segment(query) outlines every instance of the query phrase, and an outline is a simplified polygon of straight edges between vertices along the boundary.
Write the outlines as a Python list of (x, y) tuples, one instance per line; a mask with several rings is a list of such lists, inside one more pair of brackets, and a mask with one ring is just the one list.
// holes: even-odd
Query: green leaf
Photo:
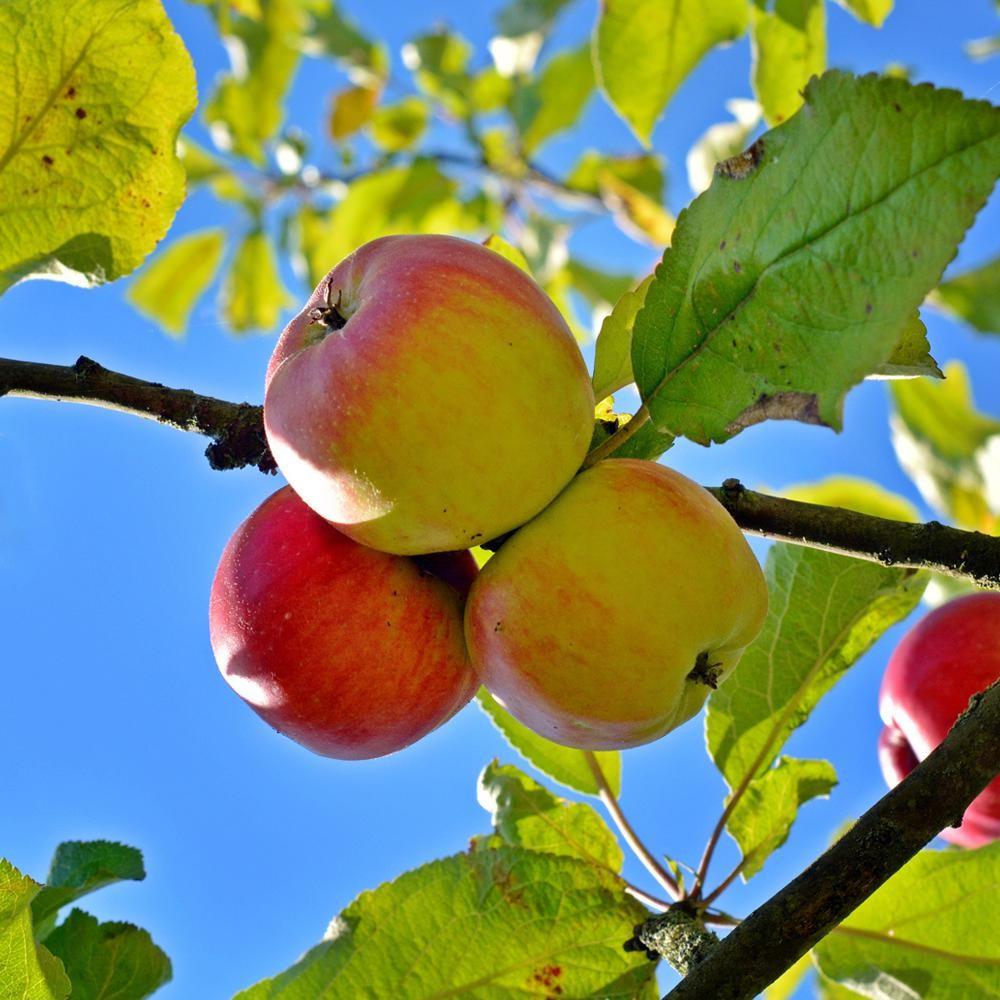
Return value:
[(1000, 911), (996, 904), (1000, 875), (1000, 842), (974, 850), (922, 851), (815, 947), (815, 956), (822, 975), (864, 995), (882, 1000), (917, 997), (923, 1000), (969, 1000), (1000, 995)]
[[(597, 795), (599, 790), (583, 752), (556, 744), (538, 735), (512, 717), (486, 690), (481, 688), (477, 696), (479, 705), (511, 746), (538, 770), (564, 785), (584, 794)], [(621, 795), (621, 757), (617, 751), (595, 753), (608, 784), (615, 795)]]
[(817, 797), (826, 797), (837, 783), (836, 773), (828, 761), (780, 757), (774, 765), (751, 781), (727, 821), (727, 829), (739, 845), (743, 858), (741, 875), (745, 882), (759, 872), (767, 858), (785, 843), (800, 807), (806, 802)]
[(514, 246), (497, 234), (491, 234), (487, 239), (483, 241), (483, 245), (497, 253), (531, 276), (531, 270), (527, 260), (521, 250)]
[(664, 196), (664, 162), (659, 154), (649, 153), (621, 156), (609, 156), (595, 149), (587, 149), (582, 155), (566, 179), (566, 184), (571, 188), (595, 195), (603, 195), (605, 188), (605, 181), (608, 175), (622, 181), (654, 201), (662, 203)]
[(818, 974), (816, 980), (817, 997), (821, 1000), (856, 1000), (861, 994), (855, 992), (828, 979), (820, 974)]
[(234, 332), (257, 330), (276, 334), (282, 311), (293, 302), (281, 279), (274, 248), (268, 235), (260, 230), (254, 230), (245, 237), (236, 252), (221, 293), (223, 315)]
[(469, 85), (468, 95), (470, 110), (474, 113), (486, 113), (500, 110), (507, 106), (513, 92), (513, 81), (499, 73), (497, 69), (491, 65), (473, 76)]
[(403, 46), (402, 55), (405, 66), (413, 73), (418, 86), (425, 93), (436, 100), (450, 113), (460, 118), (466, 117), (468, 110), (468, 95), (471, 84), (468, 68), (472, 53), (472, 45), (460, 35), (443, 30), (422, 35)]
[(340, 142), (356, 133), (368, 123), (377, 104), (380, 94), (377, 88), (366, 86), (353, 86), (340, 91), (334, 96), (331, 108), (329, 123), (329, 133), (336, 142)]
[(807, 974), (812, 968), (812, 962), (809, 952), (801, 958), (764, 991), (762, 1000), (790, 1000)]
[(641, 141), (648, 145), (655, 124), (681, 82), (710, 49), (719, 44), (739, 38), (747, 29), (748, 7), (746, 0), (720, 0), (707, 4), (697, 0), (676, 0), (668, 4), (658, 0), (604, 0), (594, 36), (594, 56), (600, 83), (614, 109), (630, 126)]
[(569, 802), (556, 796), (515, 767), (493, 761), (484, 768), (478, 783), (478, 802), (491, 815), (496, 835), (489, 840), (489, 847), (500, 847), (506, 844), (554, 854), (571, 856), (618, 873), (625, 859), (615, 836), (597, 812), (589, 805)]
[(751, 37), (753, 53), (752, 83), (768, 124), (777, 124), (790, 118), (802, 104), (802, 93), (810, 77), (820, 75), (826, 68), (826, 33), (825, 0), (774, 0), (772, 7), (765, 0), (751, 6)]
[(218, 18), (220, 31), (230, 55), (232, 70), (223, 77), (204, 110), (204, 117), (210, 127), (213, 140), (219, 148), (247, 158), (259, 166), (265, 164), (263, 145), (276, 135), (284, 119), (284, 101), (300, 59), (299, 36), (305, 25), (300, 0), (262, 0), (262, 15), (259, 20), (226, 13)]
[(46, 945), (63, 963), (72, 983), (72, 1000), (139, 1000), (150, 995), (172, 978), (172, 970), (169, 958), (152, 940), (148, 932), (127, 923), (107, 922), (101, 923), (94, 917), (75, 908), (66, 919), (46, 938)]
[(575, 125), (589, 100), (594, 88), (594, 75), (589, 44), (579, 48), (558, 53), (549, 60), (537, 78), (515, 91), (512, 112), (521, 133), (524, 152), (530, 156), (552, 136)]
[(852, 13), (855, 17), (864, 22), (875, 27), (881, 27), (893, 8), (894, 0), (837, 0), (839, 5)]
[(939, 276), (993, 185), (1000, 162), (1000, 108), (962, 99), (960, 94), (885, 78), (830, 72), (807, 86), (805, 109), (765, 135), (745, 154), (719, 168), (712, 186), (684, 212), (635, 323), (632, 364), (640, 392), (657, 427), (702, 443), (720, 442), (765, 419), (795, 419), (840, 429), (845, 392), (889, 359), (904, 327)]
[(929, 504), (965, 529), (993, 531), (995, 512), (991, 510), (987, 492), (987, 482), (980, 459), (991, 439), (1000, 434), (1000, 421), (975, 409), (967, 372), (958, 361), (945, 366), (945, 379), (941, 382), (918, 380), (892, 383), (889, 388), (894, 409), (890, 419), (893, 444), (900, 463)]
[(6, 0), (0, 6), (0, 36), (8, 40), (0, 57), (0, 103), (7, 111), (0, 152), (0, 293), (24, 278), (49, 278), (87, 286), (114, 280), (136, 269), (166, 232), (184, 196), (184, 171), (175, 154), (178, 131), (195, 109), (195, 79), (190, 57), (165, 15), (159, 0), (75, 0), (41, 5), (33, 0)]
[(926, 377), (943, 378), (943, 374), (931, 354), (926, 328), (919, 314), (915, 312), (906, 323), (893, 351), (888, 360), (875, 368), (868, 378), (875, 379), (886, 379)]
[(5, 859), (0, 859), (0, 997), (21, 1000), (63, 1000), (70, 995), (71, 984), (60, 962), (51, 955), (43, 945), (36, 944), (32, 930), (31, 905), (42, 887), (28, 877), (23, 875)]
[(394, 104), (378, 108), (372, 116), (370, 130), (374, 142), (383, 149), (390, 152), (398, 152), (412, 147), (421, 139), (427, 127), (430, 117), (430, 109), (423, 99), (411, 95)]
[(141, 853), (135, 848), (115, 842), (98, 840), (94, 841), (69, 841), (61, 843), (54, 853), (46, 883), (33, 902), (33, 915), (39, 937), (44, 937), (59, 909), (94, 891), (123, 880), (142, 881), (146, 876)]
[(650, 275), (634, 289), (623, 294), (602, 324), (596, 343), (593, 379), (595, 399), (601, 400), (633, 382), (631, 363), (631, 348), (632, 332), (636, 316), (643, 303), (649, 286), (654, 278)]
[(373, 41), (364, 34), (353, 21), (343, 14), (336, 0), (323, 0), (313, 14), (299, 41), (304, 52), (309, 55), (330, 57), (346, 69), (353, 82), (363, 87), (379, 89), (389, 75), (390, 61), (388, 52), (383, 44)]
[(432, 160), (419, 159), (408, 165), (390, 168), (358, 179), (352, 183), (344, 199), (327, 214), (306, 207), (298, 217), (300, 247), (306, 262), (310, 284), (315, 285), (337, 263), (360, 245), (373, 239), (394, 233), (471, 232), (480, 224), (457, 199), (458, 183), (444, 175)]
[(781, 491), (782, 495), (791, 499), (812, 503), (843, 508), (895, 520), (914, 523), (920, 521), (919, 512), (909, 500), (884, 488), (876, 483), (862, 478), (841, 475), (828, 477), (815, 483), (789, 486)]
[(760, 122), (761, 108), (756, 101), (744, 99), (733, 99), (726, 102), (726, 107), (735, 120), (715, 124), (704, 133), (690, 150), (686, 159), (688, 182), (695, 195), (700, 194), (710, 186), (717, 165), (737, 155), (746, 148), (748, 138)]
[(176, 149), (177, 155), (185, 170), (189, 188), (224, 175), (228, 173), (228, 169), (225, 164), (202, 146), (186, 135), (182, 135), (177, 138)]
[(513, 38), (537, 32), (544, 34), (550, 30), (559, 15), (573, 0), (509, 0), (497, 13), (495, 19), (498, 32), (501, 36)]
[(930, 300), (933, 304), (941, 307), (983, 333), (1000, 333), (1000, 256), (992, 261), (978, 268), (965, 272), (950, 280), (942, 283), (931, 295)]
[(626, 894), (618, 876), (572, 858), (508, 847), (497, 850), (480, 850), (435, 861), (361, 895), (334, 920), (325, 939), (286, 972), (238, 994), (238, 1000), (314, 1000), (317, 996), (419, 998), (449, 996), (480, 1000), (519, 1000), (527, 996), (603, 997), (607, 1000), (632, 1000), (652, 977), (654, 964), (623, 951), (622, 944), (648, 912)]
[(763, 630), (744, 655), (733, 675), (709, 698), (706, 725), (708, 750), (731, 790), (741, 787), (771, 767), (786, 740), (807, 718), (820, 699), (867, 650), (886, 629), (902, 619), (918, 604), (927, 576), (907, 569), (890, 568), (809, 548), (779, 543), (770, 548), (765, 569), (771, 604)]
[(181, 237), (171, 243), (143, 268), (127, 290), (126, 297), (138, 310), (158, 323), (162, 328), (176, 336), (184, 335), (194, 306), (215, 277), (225, 246), (225, 235), (222, 229), (208, 229)]

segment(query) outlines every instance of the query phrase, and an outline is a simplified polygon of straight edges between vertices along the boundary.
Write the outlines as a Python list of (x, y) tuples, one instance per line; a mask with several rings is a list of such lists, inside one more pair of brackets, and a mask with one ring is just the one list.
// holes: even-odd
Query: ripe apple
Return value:
[(548, 508), (505, 541), (474, 582), (466, 611), (466, 635), (472, 661), (484, 684), (518, 720), (554, 742), (583, 749), (619, 749), (654, 741), (698, 713), (710, 690), (725, 679), (762, 626), (767, 611), (767, 589), (758, 562), (729, 513), (703, 488), (677, 472), (649, 461), (610, 458), (579, 474)]
[[(1000, 678), (1000, 593), (982, 592), (960, 597), (932, 611), (907, 633), (890, 658), (881, 686), (879, 708), (884, 725), (878, 744), (879, 761), (888, 786), (893, 787), (942, 741), (960, 714), (966, 709), (970, 698)], [(978, 847), (1000, 838), (1000, 778), (996, 779), (970, 804), (959, 827), (946, 829), (939, 835), (951, 843), (967, 847)]]
[(228, 684), (271, 726), (318, 754), (341, 759), (368, 759), (404, 748), (445, 722), (470, 700), (479, 683), (469, 664), (462, 633), (463, 602), (477, 571), (468, 552), (435, 555), (420, 560), (390, 555), (361, 546), (326, 523), (286, 487), (273, 494), (237, 529), (224, 552), (213, 583), (210, 604), (211, 642), (219, 668)]
[(539, 512), (573, 478), (589, 446), (594, 418), (594, 397), (583, 357), (557, 308), (525, 272), (482, 245), (446, 235), (387, 236), (362, 246), (331, 271), (281, 335), (268, 367), (264, 412), (266, 435), (279, 468), (306, 503), (356, 541), (384, 551), (410, 555), (467, 548), (513, 529)]

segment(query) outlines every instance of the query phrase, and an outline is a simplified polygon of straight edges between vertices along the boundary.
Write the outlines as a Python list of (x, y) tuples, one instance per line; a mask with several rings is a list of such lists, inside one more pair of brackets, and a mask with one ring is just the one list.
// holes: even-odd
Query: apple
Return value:
[(647, 460), (608, 459), (581, 473), (544, 511), (505, 541), (473, 583), (466, 610), (466, 636), (472, 662), (486, 687), (522, 723), (556, 743), (583, 749), (620, 749), (654, 741), (697, 714), (710, 691), (726, 678), (763, 625), (767, 609), (767, 588), (757, 560), (732, 517), (705, 489), (679, 473)]
[[(970, 697), (1000, 679), (1000, 593), (980, 592), (960, 597), (932, 611), (906, 634), (891, 656), (881, 686), (879, 707), (884, 726), (877, 746), (882, 773), (892, 788), (942, 741), (960, 714), (967, 708)], [(1000, 838), (1000, 778), (996, 779), (969, 805), (960, 826), (945, 829), (940, 836), (951, 843), (966, 847), (979, 847)]]
[(268, 368), (263, 418), (270, 448), (284, 476), (308, 505), (354, 540), (383, 551), (409, 555), (468, 548), (514, 529), (542, 510), (576, 473), (589, 447), (594, 417), (593, 391), (583, 358), (560, 312), (529, 276), (489, 248), (453, 236), (403, 235), (380, 238), (362, 246), (332, 270), (280, 336)]
[(224, 550), (212, 587), (210, 603), (210, 639), (220, 671), (231, 688), (271, 726), (318, 754), (339, 759), (368, 759), (388, 754), (410, 745), (452, 717), (471, 697), (479, 685), (464, 648), (462, 617), (465, 597), (477, 570), (468, 552), (435, 555), (420, 560), (383, 553), (360, 546), (314, 513), (288, 486), (271, 495), (237, 530)]

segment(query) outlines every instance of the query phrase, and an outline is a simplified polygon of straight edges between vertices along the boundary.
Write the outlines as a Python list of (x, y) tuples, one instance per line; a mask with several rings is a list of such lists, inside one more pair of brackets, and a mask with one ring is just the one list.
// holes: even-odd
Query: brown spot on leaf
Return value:
[(87, 114), (84, 108), (80, 107), (77, 107), (74, 113), (75, 113), (76, 118), (82, 120), (86, 118)]
[(67, 90), (65, 94), (66, 98), (73, 98), (76, 94), (76, 90), (75, 86), (70, 86)]
[(41, 157), (43, 163), (46, 167), (50, 167), (54, 164), (53, 158), (46, 154)]
[(733, 269), (735, 273), (740, 273), (742, 269), (741, 264), (737, 261), (733, 261)]
[(866, 303), (865, 308), (865, 310), (866, 314), (871, 314), (873, 308), (871, 303)]
[(735, 180), (743, 180), (755, 171), (761, 160), (764, 150), (763, 139), (758, 139), (744, 152), (717, 164), (715, 168), (715, 174)]
[(788, 391), (771, 394), (761, 394), (756, 402), (743, 411), (739, 416), (726, 427), (726, 432), (732, 435), (748, 427), (769, 419), (792, 420), (819, 425), (825, 424), (819, 413), (819, 403), (816, 394), (794, 391)]
[(902, 112), (902, 108), (898, 103), (894, 102), (893, 106), (896, 112)]

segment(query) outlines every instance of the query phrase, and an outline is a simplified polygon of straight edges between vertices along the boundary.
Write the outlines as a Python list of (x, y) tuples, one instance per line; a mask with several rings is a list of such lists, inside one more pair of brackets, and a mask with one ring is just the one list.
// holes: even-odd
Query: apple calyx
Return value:
[(328, 286), (324, 304), (310, 310), (309, 317), (310, 323), (305, 333), (304, 339), (304, 346), (311, 346), (321, 341), (332, 332), (343, 329), (351, 316), (343, 305), (343, 289), (338, 289), (336, 301), (332, 300), (332, 287)]
[(718, 688), (723, 668), (722, 662), (710, 662), (711, 654), (707, 651), (702, 651), (696, 658), (695, 665), (688, 674), (686, 679), (692, 682), (702, 684), (714, 690)]

